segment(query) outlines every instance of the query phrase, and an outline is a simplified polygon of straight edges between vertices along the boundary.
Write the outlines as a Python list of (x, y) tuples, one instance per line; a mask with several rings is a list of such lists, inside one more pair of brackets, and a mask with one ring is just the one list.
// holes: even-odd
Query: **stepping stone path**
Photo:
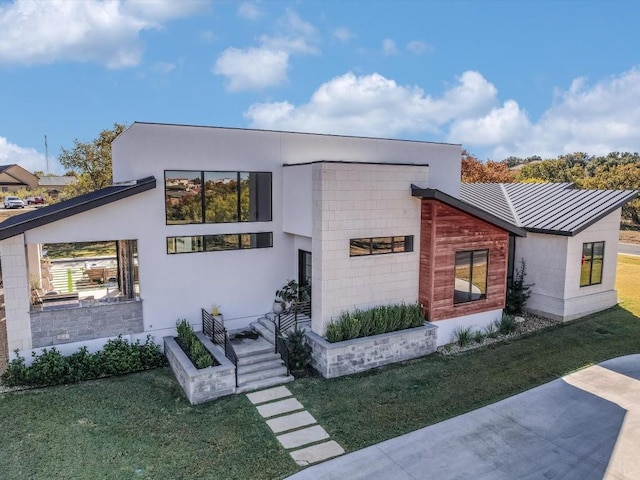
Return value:
[(336, 442), (329, 439), (329, 435), (317, 422), (298, 400), (294, 398), (288, 388), (281, 386), (247, 394), (248, 398), (256, 407), (261, 416), (266, 419), (267, 425), (272, 429), (281, 445), (287, 450), (298, 465), (305, 466), (344, 454), (344, 449)]

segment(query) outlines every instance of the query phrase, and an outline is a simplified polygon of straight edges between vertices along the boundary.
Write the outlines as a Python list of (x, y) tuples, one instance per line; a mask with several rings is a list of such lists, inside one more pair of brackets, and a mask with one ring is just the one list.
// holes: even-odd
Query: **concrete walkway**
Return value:
[(640, 479), (640, 355), (632, 355), (604, 362), (472, 412), (306, 469), (292, 476), (289, 480), (376, 479), (412, 480), (419, 479), (492, 479), (635, 480)]
[(285, 449), (289, 450), (289, 454), (298, 465), (305, 466), (344, 454), (344, 450), (337, 442), (329, 439), (329, 434), (318, 424), (313, 416), (305, 410), (303, 405), (297, 400), (285, 386), (280, 386), (247, 394), (248, 399), (255, 405), (259, 413), (266, 421), (280, 443)]

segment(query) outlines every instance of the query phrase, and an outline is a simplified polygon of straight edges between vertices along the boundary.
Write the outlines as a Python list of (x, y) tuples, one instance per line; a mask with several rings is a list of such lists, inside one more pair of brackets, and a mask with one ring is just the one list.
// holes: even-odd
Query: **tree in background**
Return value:
[(576, 163), (571, 162), (572, 165), (563, 159), (557, 159), (555, 160), (544, 160), (526, 164), (517, 172), (517, 181), (522, 182), (530, 182), (533, 180), (543, 182), (579, 182), (585, 175), (584, 167)]
[[(591, 177), (584, 178), (579, 187), (587, 189), (615, 189), (636, 190), (640, 189), (640, 162), (628, 163), (608, 165), (606, 164), (598, 166)], [(640, 199), (635, 199), (622, 207), (622, 216), (631, 220), (636, 224), (640, 224)]]
[(506, 162), (497, 162), (489, 160), (483, 163), (463, 149), (462, 155), (461, 174), (462, 182), (469, 183), (510, 183), (515, 181), (515, 174), (510, 171)]
[(78, 182), (66, 188), (62, 195), (68, 198), (92, 191), (109, 186), (112, 182), (112, 161), (111, 142), (122, 132), (126, 129), (126, 125), (115, 123), (112, 129), (103, 130), (97, 138), (89, 142), (81, 142), (75, 138), (73, 148), (69, 150), (62, 148), (59, 158), (61, 164), (67, 171), (71, 171), (78, 177)]

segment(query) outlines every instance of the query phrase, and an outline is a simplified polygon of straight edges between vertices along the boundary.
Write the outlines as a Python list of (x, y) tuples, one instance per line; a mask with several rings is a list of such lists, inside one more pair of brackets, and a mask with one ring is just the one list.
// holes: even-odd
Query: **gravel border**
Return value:
[(437, 352), (443, 355), (452, 355), (471, 350), (510, 339), (516, 338), (528, 333), (538, 331), (562, 323), (562, 321), (542, 317), (528, 313), (524, 313), (520, 318), (522, 319), (516, 332), (506, 335), (499, 335), (495, 338), (486, 338), (480, 343), (473, 342), (463, 347), (454, 342), (438, 347)]

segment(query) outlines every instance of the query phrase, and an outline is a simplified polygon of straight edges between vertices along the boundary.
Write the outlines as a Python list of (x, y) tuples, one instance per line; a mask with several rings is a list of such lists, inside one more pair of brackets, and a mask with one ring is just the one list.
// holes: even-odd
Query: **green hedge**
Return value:
[(391, 332), (421, 326), (425, 323), (425, 319), (422, 308), (419, 304), (408, 305), (404, 304), (397, 304), (393, 305), (380, 306), (367, 310), (356, 310), (352, 312), (345, 312), (336, 320), (327, 325), (327, 340), (332, 343)]
[(184, 319), (177, 321), (176, 327), (178, 335), (175, 340), (197, 369), (201, 369), (216, 365), (218, 364), (213, 357), (196, 335), (191, 325)]
[(151, 369), (166, 365), (166, 360), (159, 346), (153, 342), (149, 334), (144, 344), (138, 340), (134, 343), (129, 342), (120, 336), (107, 342), (102, 350), (95, 353), (89, 353), (85, 346), (70, 356), (64, 356), (54, 346), (50, 349), (43, 349), (41, 354), (32, 353), (33, 359), (31, 366), (26, 366), (24, 357), (20, 356), (16, 350), (16, 358), (9, 363), (7, 369), (0, 378), (1, 383), (7, 386), (44, 386), (71, 383)]

